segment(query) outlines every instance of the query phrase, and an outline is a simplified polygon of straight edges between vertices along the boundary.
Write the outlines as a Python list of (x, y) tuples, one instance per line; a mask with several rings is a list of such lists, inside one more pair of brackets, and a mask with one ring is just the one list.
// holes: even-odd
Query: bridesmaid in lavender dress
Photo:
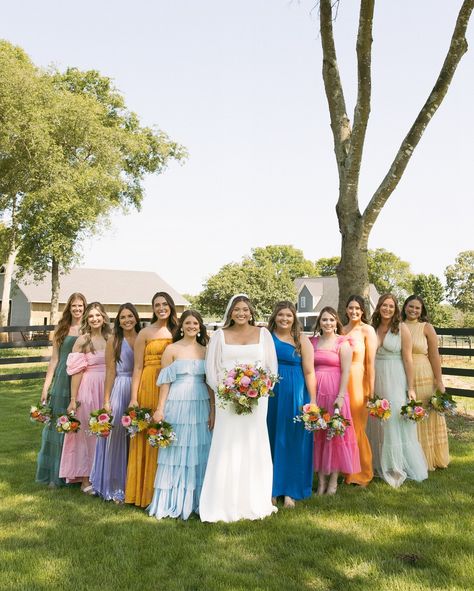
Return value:
[(116, 503), (124, 503), (128, 450), (128, 441), (126, 429), (121, 425), (121, 418), (129, 405), (131, 396), (131, 384), (134, 362), (134, 347), (137, 334), (141, 328), (138, 314), (134, 306), (130, 303), (124, 303), (118, 310), (114, 325), (114, 337), (108, 341), (105, 354), (106, 370), (104, 401), (104, 408), (113, 415), (113, 428), (109, 437), (97, 441), (93, 467), (90, 478), (94, 492), (106, 500), (112, 500)]

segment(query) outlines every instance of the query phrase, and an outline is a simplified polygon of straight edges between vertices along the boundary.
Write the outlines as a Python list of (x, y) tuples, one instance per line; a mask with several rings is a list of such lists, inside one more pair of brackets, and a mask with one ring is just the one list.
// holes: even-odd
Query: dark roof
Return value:
[[(60, 286), (59, 303), (65, 303), (72, 292), (83, 292), (89, 302), (99, 301), (105, 304), (120, 304), (129, 301), (137, 305), (146, 305), (151, 304), (151, 297), (158, 291), (165, 291), (170, 294), (177, 306), (189, 306), (189, 302), (157, 274), (153, 272), (121, 270), (74, 268), (66, 275), (60, 276)], [(21, 281), (17, 284), (30, 302), (51, 302), (51, 275), (48, 273), (42, 282), (36, 284), (28, 282)]]

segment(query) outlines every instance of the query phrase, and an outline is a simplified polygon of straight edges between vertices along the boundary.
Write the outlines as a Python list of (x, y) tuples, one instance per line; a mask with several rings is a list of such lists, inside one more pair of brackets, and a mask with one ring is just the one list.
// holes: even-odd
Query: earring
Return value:
[(253, 317), (251, 316), (249, 320), (249, 322), (253, 321)]
[(180, 335), (183, 336), (184, 334), (184, 332), (182, 328), (180, 330)]
[(200, 337), (201, 335), (201, 334), (199, 331), (197, 334), (198, 339)]

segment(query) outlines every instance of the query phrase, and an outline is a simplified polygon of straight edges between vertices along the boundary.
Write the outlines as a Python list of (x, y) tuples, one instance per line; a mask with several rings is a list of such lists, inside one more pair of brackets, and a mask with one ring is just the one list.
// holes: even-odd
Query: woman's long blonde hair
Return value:
[(101, 333), (104, 339), (107, 340), (111, 334), (110, 320), (103, 306), (100, 302), (93, 302), (87, 306), (87, 307), (82, 318), (80, 330), (80, 334), (84, 336), (85, 338), (81, 348), (82, 353), (88, 352), (95, 353), (95, 349), (92, 342), (91, 333), (91, 328), (88, 322), (88, 316), (92, 309), (97, 309), (103, 318), (104, 322), (101, 329)]

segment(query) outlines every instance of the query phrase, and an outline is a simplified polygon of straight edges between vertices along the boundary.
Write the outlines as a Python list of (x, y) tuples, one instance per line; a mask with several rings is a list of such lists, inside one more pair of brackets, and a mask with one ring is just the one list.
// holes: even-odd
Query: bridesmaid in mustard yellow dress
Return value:
[(351, 414), (358, 445), (361, 469), (359, 473), (346, 475), (346, 483), (367, 486), (373, 477), (372, 458), (372, 453), (369, 441), (365, 431), (368, 418), (367, 399), (374, 396), (374, 389), (375, 373), (374, 366), (377, 347), (377, 338), (373, 327), (369, 325), (366, 316), (364, 299), (357, 295), (350, 295), (346, 305), (346, 313), (349, 323), (343, 327), (343, 334), (351, 336), (353, 354), (348, 386)]
[[(130, 406), (137, 405), (144, 408), (149, 408), (153, 411), (158, 407), (159, 389), (156, 383), (161, 367), (161, 358), (166, 346), (172, 342), (173, 333), (177, 326), (177, 316), (174, 301), (167, 292), (158, 292), (153, 297), (152, 302), (153, 312), (152, 323), (141, 331), (136, 338), (134, 350), (134, 370), (132, 380), (131, 397)], [(144, 508), (149, 505), (153, 497), (155, 476), (157, 465), (158, 449), (150, 446), (146, 441), (144, 433), (138, 433), (130, 441), (130, 445), (125, 492), (125, 503), (133, 504)]]
[[(432, 396), (436, 389), (444, 393), (445, 387), (442, 380), (441, 365), (438, 349), (438, 338), (433, 327), (427, 320), (427, 311), (423, 300), (420, 296), (412, 295), (405, 300), (402, 311), (402, 319), (411, 333), (413, 346), (414, 384), (417, 398), (427, 407)], [(447, 431), (445, 417), (432, 410), (424, 421), (417, 423), (418, 438), (424, 452), (428, 466), (428, 471), (447, 467), (450, 461)]]

